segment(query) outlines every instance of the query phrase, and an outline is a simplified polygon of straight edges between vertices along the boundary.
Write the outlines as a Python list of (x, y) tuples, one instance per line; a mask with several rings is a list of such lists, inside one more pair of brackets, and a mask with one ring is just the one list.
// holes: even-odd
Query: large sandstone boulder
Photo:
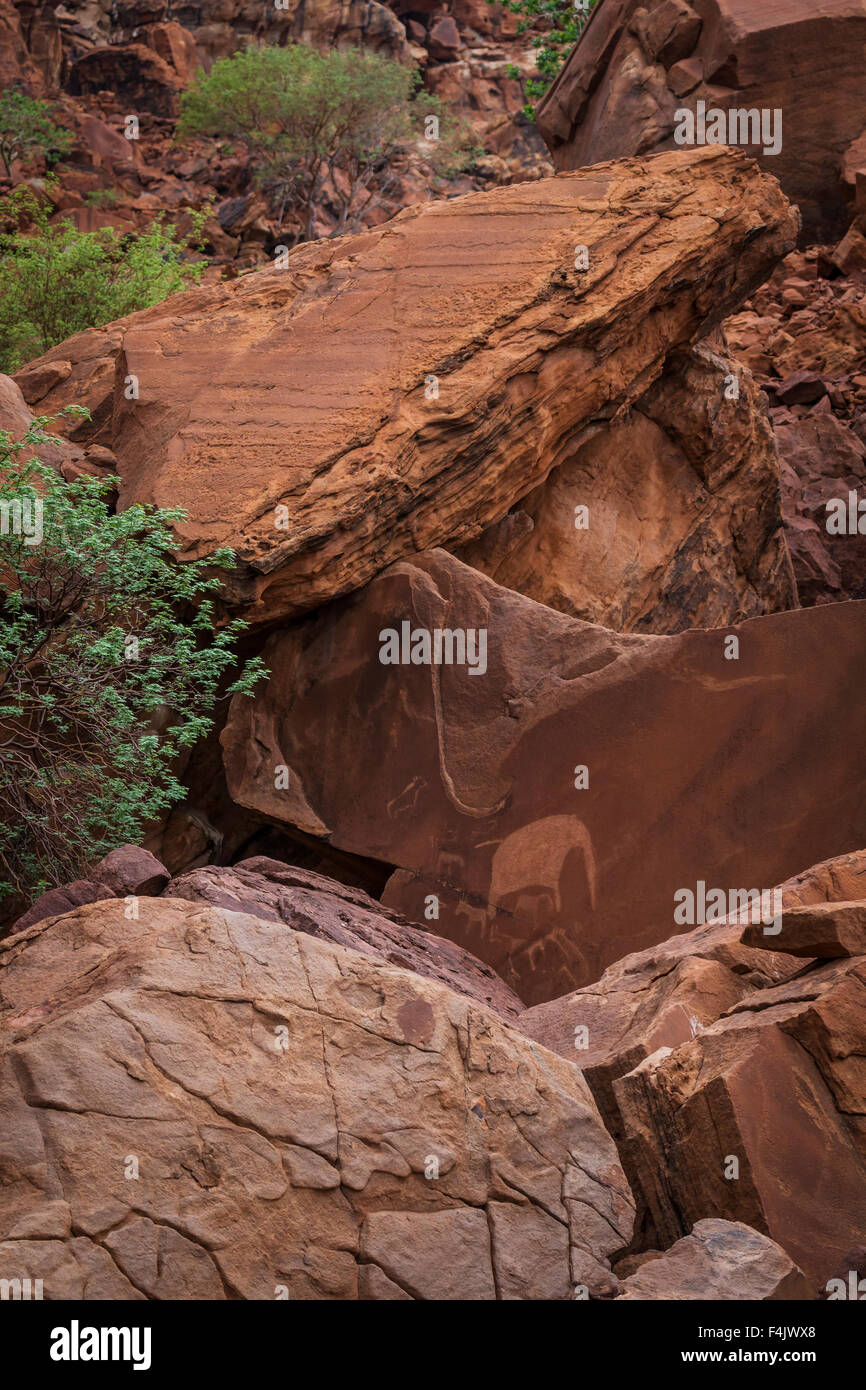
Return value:
[(286, 263), (234, 281), (189, 291), (100, 331), (90, 330), (51, 351), (72, 365), (68, 378), (39, 402), (44, 413), (78, 393), (93, 410), (95, 437), (113, 449), (122, 483), (120, 506), (140, 500), (187, 508), (189, 519), (178, 527), (187, 557), (230, 544), (240, 557), (231, 592), (260, 621), (291, 615), (358, 587), (390, 563), (423, 547), (470, 542), (567, 458), (587, 425), (606, 421), (644, 394), (669, 357), (720, 321), (793, 243), (795, 220), (777, 185), (735, 150), (711, 149), (621, 164), (411, 208), (372, 232), (297, 247)]
[(192, 1299), (567, 1299), (580, 1289), (609, 1293), (615, 1288), (608, 1261), (630, 1238), (634, 1208), (613, 1146), (578, 1069), (511, 1030), (490, 1012), (437, 983), (269, 921), (179, 899), (140, 899), (137, 918), (118, 901), (85, 906), (0, 944), (0, 1169), (0, 1276), (43, 1278), (45, 1298)]
[(772, 4), (734, 0), (600, 0), (583, 35), (538, 107), (537, 120), (558, 169), (573, 169), (657, 149), (674, 148), (675, 112), (687, 108), (755, 110), (782, 113), (781, 149), (766, 155), (764, 140), (747, 146), (802, 210), (807, 238), (814, 240), (842, 234), (850, 214), (839, 169), (845, 152), (864, 129), (863, 74), (866, 63), (866, 11), (857, 0), (777, 0)]
[(685, 354), (672, 356), (662, 375), (634, 407), (609, 425), (591, 424), (575, 442), (573, 453), (501, 521), (459, 552), (460, 557), (505, 586), (572, 615), (622, 631), (675, 632), (691, 627), (717, 627), (763, 613), (798, 607), (797, 590), (782, 528), (779, 460), (766, 406), (748, 371), (704, 342)]
[[(273, 676), (255, 700), (236, 698), (223, 737), (226, 776), (234, 800), (277, 823), (287, 823), (351, 852), (397, 866), (383, 899), (411, 920), (425, 921), (493, 966), (528, 1004), (540, 1003), (598, 978), (606, 966), (631, 951), (665, 940), (677, 930), (675, 894), (703, 882), (712, 889), (770, 889), (804, 866), (866, 844), (862, 748), (866, 743), (866, 709), (856, 693), (864, 679), (866, 604), (849, 603), (753, 619), (732, 633), (700, 631), (656, 637), (616, 634), (555, 612), (495, 584), (442, 551), (393, 566), (358, 594), (269, 639), (263, 653)], [(390, 629), (399, 634), (407, 632), (469, 632), (467, 658), (485, 633), (484, 670), (477, 649), (471, 665), (383, 664)]]

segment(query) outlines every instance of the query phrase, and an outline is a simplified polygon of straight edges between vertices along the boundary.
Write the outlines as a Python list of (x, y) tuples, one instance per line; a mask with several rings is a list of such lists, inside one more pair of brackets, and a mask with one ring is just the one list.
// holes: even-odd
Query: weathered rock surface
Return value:
[[(769, 889), (803, 866), (866, 844), (861, 749), (866, 741), (866, 712), (859, 698), (866, 605), (842, 604), (755, 619), (738, 627), (739, 659), (726, 660), (726, 634), (720, 631), (651, 638), (618, 634), (574, 620), (497, 585), (439, 550), (393, 567), (357, 595), (268, 640), (264, 656), (273, 676), (256, 700), (235, 699), (222, 739), (228, 783), (235, 800), (277, 823), (288, 823), (348, 851), (398, 866), (383, 899), (411, 920), (425, 920), (426, 899), (438, 899), (436, 929), (491, 965), (531, 1005), (597, 979), (611, 961), (668, 937), (675, 928), (675, 893), (700, 881), (725, 889)], [(407, 621), (412, 630), (486, 631), (485, 672), (462, 665), (382, 665), (380, 634)], [(589, 786), (575, 788), (578, 767), (588, 768)], [(276, 789), (278, 767), (288, 768), (288, 788)]]
[(177, 116), (179, 108), (178, 98), (183, 83), (171, 64), (144, 43), (135, 42), (95, 48), (84, 54), (72, 64), (68, 80), (68, 89), (74, 96), (93, 95), (103, 90), (115, 91), (120, 98), (137, 111), (151, 112), (163, 116)]
[(233, 53), (253, 39), (270, 45), (298, 41), (322, 47), (363, 45), (398, 59), (408, 57), (405, 29), (391, 9), (377, 0), (350, 0), (342, 5), (330, 0), (285, 0), (284, 7), (262, 9), (251, 0), (234, 0), (230, 7), (218, 0), (202, 0), (183, 11), (188, 30), (170, 19), (173, 7), (165, 0), (130, 0), (122, 6), (113, 6), (105, 0), (69, 0), (59, 11), (42, 0), (16, 0), (28, 22), (30, 49), (46, 81), (55, 87), (68, 78), (80, 56), (95, 52), (101, 60), (107, 46), (127, 46), (136, 41), (161, 54), (185, 75), (188, 41), (207, 64)]
[[(764, 613), (798, 607), (797, 592), (781, 522), (779, 462), (770, 421), (750, 374), (703, 342), (686, 354), (672, 357), (661, 376), (634, 407), (609, 425), (591, 424), (576, 441), (573, 453), (501, 521), (459, 552), (460, 557), (505, 586), (566, 613), (619, 630), (670, 633), (693, 627), (718, 627)], [(587, 509), (578, 526), (577, 508)]]
[[(242, 562), (231, 581), (235, 599), (251, 606), (254, 621), (295, 614), (361, 585), (392, 561), (430, 545), (470, 542), (571, 454), (575, 438), (591, 421), (606, 420), (644, 394), (671, 352), (700, 336), (755, 287), (793, 241), (795, 221), (775, 182), (733, 149), (710, 149), (621, 164), (413, 208), (371, 233), (297, 247), (286, 266), (187, 293), (111, 326), (68, 340), (39, 361), (69, 360), (72, 375), (39, 403), (43, 412), (77, 394), (93, 410), (96, 438), (113, 449), (122, 481), (121, 506), (137, 500), (186, 507), (190, 519), (179, 527), (188, 557), (230, 544)], [(575, 270), (576, 246), (588, 247), (589, 270)], [(129, 399), (128, 378), (135, 378), (138, 399)]]
[(614, 1150), (579, 1070), (503, 1025), (495, 1015), (438, 984), (269, 921), (177, 899), (141, 899), (138, 919), (126, 917), (121, 902), (91, 904), (0, 944), (3, 1049), (0, 1088), (0, 1275), (42, 1277), (45, 1298), (274, 1298), (282, 1288), (294, 1299), (569, 1298), (576, 1283), (610, 1286), (609, 1256), (629, 1240), (634, 1209)]
[(38, 73), (33, 63), (22, 33), (21, 19), (13, 0), (0, 0), (0, 85), (3, 89), (17, 87), (34, 96), (41, 95), (42, 84)]
[(735, 0), (606, 0), (595, 9), (583, 36), (536, 110), (539, 127), (559, 169), (572, 169), (610, 159), (674, 147), (675, 111), (705, 102), (707, 109), (782, 112), (781, 148), (774, 154), (763, 153), (774, 146), (762, 140), (747, 147), (778, 178), (788, 196), (802, 208), (806, 235), (814, 241), (843, 233), (850, 215), (840, 171), (842, 157), (863, 130), (862, 76), (866, 59), (866, 14), (861, 4), (845, 0), (778, 0), (771, 5)]
[(195, 869), (172, 880), (164, 896), (203, 903), (285, 924), (289, 927), (434, 980), (482, 1004), (511, 1021), (524, 1009), (520, 1000), (489, 967), (450, 941), (407, 921), (359, 889), (348, 887), (324, 876), (258, 855), (231, 867), (208, 866)]
[(637, 1175), (639, 1202), (649, 1210), (641, 1225), (649, 1244), (665, 1246), (688, 1231), (696, 1220), (711, 1215), (745, 1222), (775, 1239), (804, 1271), (817, 1291), (835, 1270), (842, 1250), (866, 1240), (866, 1073), (862, 1049), (866, 1026), (866, 961), (862, 958), (818, 966), (792, 981), (747, 996), (718, 1021), (674, 1049), (662, 1047), (612, 1085), (625, 1132), (619, 1146), (627, 1171)]
[[(616, 963), (595, 985), (526, 1011), (518, 1023), (531, 1037), (581, 1063), (608, 1130), (614, 1135), (638, 1205), (636, 1249), (669, 1244), (702, 1217), (716, 1216), (744, 1222), (770, 1234), (809, 1273), (813, 1297), (837, 1266), (840, 1252), (862, 1237), (866, 1218), (866, 1074), (861, 1059), (866, 1017), (863, 904), (850, 901), (866, 884), (866, 851), (823, 863), (781, 886), (781, 932), (767, 936), (759, 923), (745, 927), (735, 919), (710, 924)], [(698, 1269), (694, 1294), (681, 1296), (721, 1297)], [(647, 1288), (672, 1289), (676, 1281), (646, 1269)], [(814, 957), (856, 955), (860, 957), (823, 965)]]
[(657, 1258), (643, 1264), (639, 1270), (622, 1283), (619, 1299), (624, 1301), (655, 1300), (765, 1301), (810, 1299), (813, 1295), (803, 1274), (784, 1251), (769, 1238), (741, 1223), (715, 1219), (698, 1221), (691, 1234), (681, 1239)]
[[(28, 407), (20, 387), (13, 378), (0, 374), (0, 430), (8, 434), (13, 444), (21, 441), (33, 422), (33, 416)], [(79, 464), (83, 456), (82, 450), (71, 443), (56, 436), (51, 436), (58, 439), (56, 443), (46, 443), (29, 449), (24, 455), (25, 460), (35, 456), (44, 463), (59, 470), (67, 466)]]

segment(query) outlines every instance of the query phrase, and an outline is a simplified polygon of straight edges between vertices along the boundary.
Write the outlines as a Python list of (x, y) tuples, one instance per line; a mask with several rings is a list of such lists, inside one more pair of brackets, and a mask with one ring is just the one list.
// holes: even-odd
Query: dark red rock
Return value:
[(170, 877), (168, 870), (155, 856), (146, 850), (132, 845), (123, 845), (111, 851), (93, 870), (94, 878), (105, 885), (117, 896), (157, 896), (166, 887)]
[(9, 934), (17, 933), (45, 919), (63, 914), (80, 906), (116, 896), (105, 883), (86, 880), (77, 880), (49, 890), (36, 899), (29, 908), (11, 927)]
[(819, 373), (806, 369), (802, 369), (793, 373), (775, 387), (775, 395), (784, 405), (811, 404), (820, 400), (826, 393), (826, 386)]
[(440, 61), (453, 61), (462, 45), (459, 32), (453, 19), (448, 14), (434, 21), (428, 33), (428, 44), (431, 57)]

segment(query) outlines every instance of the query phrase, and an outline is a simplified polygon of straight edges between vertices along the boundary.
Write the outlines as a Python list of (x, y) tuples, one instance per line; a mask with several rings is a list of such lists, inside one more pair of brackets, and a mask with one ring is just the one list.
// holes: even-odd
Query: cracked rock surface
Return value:
[(631, 1237), (634, 1207), (615, 1149), (578, 1068), (510, 1029), (490, 1011), (428, 979), (258, 917), (176, 899), (139, 899), (137, 919), (121, 900), (92, 903), (27, 929), (0, 945), (0, 1264), (4, 1275), (43, 1278), (46, 1297), (273, 1299), (281, 1288), (297, 1299), (569, 1299), (576, 1284), (608, 1294), (616, 1289), (608, 1261)]

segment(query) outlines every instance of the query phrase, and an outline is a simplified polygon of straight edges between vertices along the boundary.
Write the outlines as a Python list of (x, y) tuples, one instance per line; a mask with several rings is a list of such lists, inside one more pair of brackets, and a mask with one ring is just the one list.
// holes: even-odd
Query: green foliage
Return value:
[[(536, 26), (542, 30), (532, 35), (531, 44), (537, 51), (536, 65), (540, 78), (527, 80), (526, 93), (531, 100), (541, 99), (559, 71), (570, 50), (579, 38), (598, 0), (487, 0), (491, 4), (502, 3), (506, 9), (520, 17), (517, 28), (519, 35)], [(529, 101), (524, 109), (527, 116), (533, 118), (535, 112)], [(509, 75), (518, 76), (518, 70), (512, 69)]]
[[(213, 596), (222, 583), (211, 571), (233, 567), (233, 553), (221, 549), (206, 561), (178, 565), (170, 526), (185, 513), (135, 505), (113, 516), (104, 497), (113, 482), (86, 476), (70, 483), (27, 453), (49, 439), (44, 417), (15, 445), (0, 431), (0, 894), (33, 894), (78, 876), (117, 844), (137, 841), (144, 826), (185, 794), (173, 770), (177, 757), (208, 732), (219, 686), (236, 660), (232, 651), (245, 624), (236, 620), (215, 631)], [(257, 658), (247, 663), (225, 694), (248, 693), (266, 672)]]
[(53, 123), (49, 104), (30, 97), (19, 91), (9, 89), (0, 94), (0, 155), (7, 177), (11, 177), (11, 167), (14, 160), (22, 157), (34, 150), (40, 150), (50, 159), (58, 157), (68, 149), (73, 142), (74, 135)]
[(92, 190), (85, 195), (85, 203), (91, 206), (102, 207), (111, 207), (117, 203), (119, 196), (118, 190), (111, 188), (102, 188)]
[(323, 54), (301, 44), (282, 48), (249, 49), (217, 62), (209, 74), (200, 73), (182, 99), (179, 136), (202, 134), (244, 141), (257, 168), (257, 180), (268, 193), (281, 220), (289, 208), (300, 216), (307, 240), (315, 235), (315, 218), (327, 183), (328, 196), (338, 203), (337, 223), (331, 235), (359, 226), (362, 215), (383, 202), (397, 178), (392, 163), (396, 155), (420, 140), (438, 123), (438, 138), (425, 141), (421, 148), (435, 172), (449, 178), (471, 163), (474, 153), (468, 129), (453, 118), (436, 98), (418, 91), (418, 73), (371, 51), (359, 49), (333, 50)]
[[(121, 236), (111, 227), (86, 233), (78, 231), (68, 219), (51, 225), (47, 212), (27, 187), (21, 186), (5, 199), (1, 210), (12, 230), (0, 233), (0, 371), (9, 373), (74, 333), (157, 303), (198, 280), (205, 262), (191, 263), (185, 259), (198, 236), (206, 213), (197, 214), (190, 234), (178, 238), (175, 226), (157, 218), (146, 232)], [(24, 222), (30, 222), (29, 230), (21, 230)]]

